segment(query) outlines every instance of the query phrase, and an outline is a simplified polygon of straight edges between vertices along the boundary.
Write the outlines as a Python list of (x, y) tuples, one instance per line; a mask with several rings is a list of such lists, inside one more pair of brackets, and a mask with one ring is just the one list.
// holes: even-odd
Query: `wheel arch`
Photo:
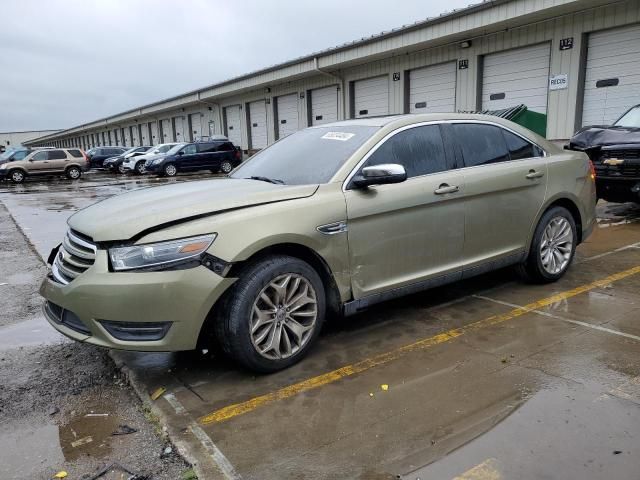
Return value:
[(583, 233), (583, 218), (579, 208), (577, 200), (568, 195), (558, 195), (558, 196), (550, 198), (540, 210), (535, 220), (532, 225), (527, 244), (527, 249), (526, 254), (528, 255), (532, 245), (534, 232), (542, 217), (549, 209), (558, 206), (566, 208), (570, 212), (574, 219), (577, 230), (578, 244), (582, 243)]

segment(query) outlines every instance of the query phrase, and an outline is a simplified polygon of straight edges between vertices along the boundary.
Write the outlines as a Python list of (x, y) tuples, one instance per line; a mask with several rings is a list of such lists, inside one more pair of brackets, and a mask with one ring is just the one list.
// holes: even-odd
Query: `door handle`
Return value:
[(544, 176), (544, 172), (538, 172), (532, 169), (529, 172), (526, 176), (527, 179), (533, 179), (540, 178)]
[(439, 195), (458, 192), (459, 191), (459, 187), (455, 185), (451, 185), (451, 186), (445, 183), (443, 183), (433, 192), (438, 195)]

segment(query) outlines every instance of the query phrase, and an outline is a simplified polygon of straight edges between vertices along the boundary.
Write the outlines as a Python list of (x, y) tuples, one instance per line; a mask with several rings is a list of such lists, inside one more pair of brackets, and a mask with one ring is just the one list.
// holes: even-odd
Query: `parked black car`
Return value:
[(89, 161), (89, 168), (102, 168), (104, 160), (108, 158), (120, 155), (126, 151), (127, 149), (123, 147), (111, 146), (104, 146), (100, 147), (95, 147), (86, 152), (87, 157)]
[(138, 156), (143, 155), (153, 147), (151, 146), (140, 146), (131, 148), (116, 156), (110, 157), (104, 160), (103, 164), (103, 168), (108, 169), (113, 172), (126, 173), (122, 168), (122, 164), (126, 158), (133, 156)]
[(596, 176), (597, 197), (613, 202), (633, 202), (640, 203), (640, 105), (636, 105), (628, 110), (611, 126), (590, 126), (580, 129), (570, 140), (569, 149), (583, 151), (587, 153), (594, 164)]
[(165, 176), (174, 176), (179, 172), (205, 170), (209, 170), (215, 173), (219, 172), (228, 173), (241, 163), (242, 157), (241, 150), (225, 139), (184, 144), (177, 145), (166, 153), (164, 157), (151, 160), (145, 164), (145, 170)]

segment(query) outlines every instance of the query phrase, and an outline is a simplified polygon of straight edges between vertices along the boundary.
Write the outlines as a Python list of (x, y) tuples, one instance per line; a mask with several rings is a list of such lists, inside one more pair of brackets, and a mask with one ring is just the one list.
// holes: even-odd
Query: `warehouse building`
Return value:
[(34, 131), (22, 131), (0, 132), (0, 146), (5, 148), (16, 147), (40, 137), (47, 136), (60, 132), (60, 130), (38, 130)]
[(594, 0), (492, 0), (300, 58), (194, 91), (39, 138), (29, 144), (36, 145), (78, 146), (86, 149), (94, 146), (155, 144), (171, 141), (189, 141), (204, 135), (223, 134), (246, 151), (258, 150), (299, 129), (343, 119), (391, 114), (491, 110), (525, 104), (529, 110), (545, 115), (547, 139), (563, 142), (581, 125), (610, 123), (632, 105), (640, 103), (640, 0), (607, 2)]

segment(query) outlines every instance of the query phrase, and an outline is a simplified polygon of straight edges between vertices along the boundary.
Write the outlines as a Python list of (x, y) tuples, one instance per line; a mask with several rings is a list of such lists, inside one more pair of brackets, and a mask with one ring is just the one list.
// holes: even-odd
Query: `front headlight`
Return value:
[(7, 163), (2, 163), (4, 164), (0, 164), (0, 170), (2, 170), (6, 168), (7, 167)]
[(217, 234), (212, 234), (158, 243), (121, 247), (109, 249), (109, 254), (113, 267), (115, 271), (120, 271), (150, 267), (178, 263), (187, 259), (197, 257), (206, 251), (216, 238)]
[(160, 159), (156, 159), (151, 161), (150, 164), (151, 165), (155, 165), (160, 163), (163, 159), (161, 157)]

